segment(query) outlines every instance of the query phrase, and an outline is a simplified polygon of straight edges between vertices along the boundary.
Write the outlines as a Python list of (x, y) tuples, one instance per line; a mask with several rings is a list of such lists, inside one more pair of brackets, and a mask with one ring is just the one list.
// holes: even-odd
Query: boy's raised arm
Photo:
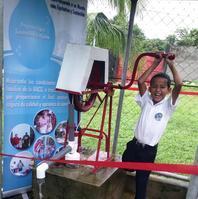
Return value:
[(175, 83), (174, 87), (172, 91), (172, 101), (173, 105), (174, 105), (178, 97), (182, 87), (183, 83), (181, 78), (177, 70), (176, 69), (175, 65), (174, 67), (174, 63), (173, 61), (166, 58), (165, 60), (169, 67), (172, 73), (174, 82)]

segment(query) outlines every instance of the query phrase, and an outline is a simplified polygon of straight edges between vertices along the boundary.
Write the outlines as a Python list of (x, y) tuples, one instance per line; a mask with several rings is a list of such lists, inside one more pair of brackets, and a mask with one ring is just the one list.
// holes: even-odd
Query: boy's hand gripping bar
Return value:
[(171, 53), (157, 52), (156, 53), (150, 52), (145, 52), (147, 53), (143, 53), (138, 56), (135, 62), (134, 67), (132, 74), (131, 79), (129, 83), (127, 85), (123, 86), (121, 84), (117, 85), (113, 85), (113, 88), (123, 89), (127, 89), (131, 87), (135, 79), (135, 77), (137, 70), (139, 62), (144, 56), (148, 56), (158, 58), (168, 58), (170, 60), (174, 60), (175, 58), (175, 54)]

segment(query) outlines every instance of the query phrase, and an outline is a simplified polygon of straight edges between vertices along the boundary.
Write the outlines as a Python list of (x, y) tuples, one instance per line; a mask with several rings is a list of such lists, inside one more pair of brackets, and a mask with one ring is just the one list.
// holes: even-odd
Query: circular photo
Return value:
[(35, 157), (43, 159), (46, 158), (51, 158), (53, 156), (56, 149), (55, 143), (54, 139), (50, 136), (42, 136), (36, 140), (33, 147), (33, 150)]
[(26, 124), (18, 124), (11, 130), (10, 137), (10, 141), (11, 145), (17, 149), (22, 150), (29, 148), (32, 144), (34, 140), (35, 136), (34, 130), (33, 129), (30, 125)]
[(61, 122), (57, 127), (55, 131), (55, 137), (56, 141), (60, 144), (64, 144), (65, 142), (66, 136), (66, 132), (67, 122), (65, 121), (63, 122)]
[(34, 120), (34, 126), (38, 132), (42, 134), (46, 134), (52, 132), (56, 125), (56, 117), (54, 113), (50, 110), (43, 110), (39, 112), (36, 116)]
[[(11, 159), (10, 166), (10, 170), (13, 175), (20, 176), (24, 176), (28, 175), (31, 171), (33, 167), (34, 162), (33, 159), (29, 159), (16, 157), (14, 157)], [(33, 158), (33, 156), (30, 152), (26, 151), (18, 153), (17, 152), (16, 156), (22, 156), (24, 157)]]

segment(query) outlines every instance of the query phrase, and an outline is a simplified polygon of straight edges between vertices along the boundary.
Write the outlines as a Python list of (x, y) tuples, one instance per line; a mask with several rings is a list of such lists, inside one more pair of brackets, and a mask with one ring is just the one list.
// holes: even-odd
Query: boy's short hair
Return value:
[(171, 80), (168, 74), (164, 73), (160, 72), (162, 73), (158, 73), (153, 76), (150, 81), (150, 84), (152, 84), (153, 80), (158, 77), (165, 78), (167, 81), (167, 85), (169, 89), (171, 85)]

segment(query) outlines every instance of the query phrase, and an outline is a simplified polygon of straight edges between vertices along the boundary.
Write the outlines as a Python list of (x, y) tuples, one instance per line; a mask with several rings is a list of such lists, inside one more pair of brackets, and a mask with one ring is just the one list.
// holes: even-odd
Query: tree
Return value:
[(189, 31), (186, 29), (180, 29), (178, 30), (177, 30), (176, 34), (178, 42), (177, 40), (177, 43), (178, 45), (183, 46), (196, 46), (197, 48), (198, 44), (198, 29), (193, 29)]
[[(105, 48), (111, 49), (115, 55), (119, 55), (118, 54), (123, 56), (125, 47), (125, 39), (128, 33), (128, 24), (129, 26), (128, 17), (126, 11), (127, 6), (129, 6), (131, 1), (129, 0), (125, 0), (117, 1), (109, 0), (113, 5), (118, 7), (118, 14), (111, 20), (106, 17), (103, 13), (97, 13), (88, 15), (88, 22), (87, 31), (88, 29), (87, 40), (88, 44), (100, 47)], [(133, 29), (132, 36), (133, 34), (132, 45), (133, 59), (130, 52), (129, 58), (130, 60), (130, 69), (133, 65), (134, 59), (139, 53), (147, 51), (165, 51), (166, 49), (167, 42), (159, 39), (147, 39), (141, 29), (137, 25), (133, 25)], [(141, 0), (141, 3), (144, 3), (144, 0)], [(132, 6), (133, 8), (133, 3)]]
[(147, 39), (146, 41), (145, 39), (144, 46), (144, 51), (164, 51), (166, 48), (166, 42), (160, 39)]
[(117, 54), (121, 51), (122, 51), (125, 45), (125, 37), (124, 32), (120, 29), (118, 25), (112, 23), (104, 14), (105, 13), (95, 13), (97, 14), (92, 14), (88, 15), (87, 35), (87, 40), (88, 44), (95, 46), (99, 46), (98, 47), (111, 49), (115, 54)]
[[(117, 8), (118, 11), (116, 16), (111, 20), (107, 18), (104, 14), (105, 13), (93, 13), (88, 15), (87, 36), (87, 43), (90, 45), (97, 46), (110, 49), (116, 54), (122, 53), (123, 54), (125, 47), (125, 42), (128, 31), (128, 27), (129, 23), (128, 19), (127, 10), (131, 10), (131, 2), (133, 3), (134, 0), (107, 0), (112, 6)], [(142, 43), (141, 40), (145, 38), (144, 34), (142, 32), (138, 27), (138, 25), (134, 26), (134, 30), (133, 35), (135, 33), (134, 38), (137, 34), (136, 47), (138, 47), (140, 43), (142, 47)], [(139, 0), (143, 5), (145, 0)], [(137, 9), (137, 13), (140, 13), (141, 11)], [(94, 2), (94, 0), (90, 0), (90, 2)], [(101, 4), (103, 0), (101, 0)]]
[[(130, 5), (131, 0), (106, 0), (113, 6), (111, 7), (116, 7), (118, 11), (117, 14), (117, 20), (119, 17), (119, 21), (125, 23), (125, 28), (124, 30), (120, 28), (120, 24), (119, 23), (115, 23), (115, 20), (111, 20), (106, 17), (103, 12), (88, 15), (88, 24), (87, 29), (88, 31), (87, 36), (87, 40), (88, 44), (101, 47), (103, 48), (107, 48), (112, 50), (114, 54), (118, 54), (124, 50), (125, 44), (125, 35), (127, 27), (126, 14), (126, 6)], [(94, 0), (90, 0), (90, 2), (94, 2)]]

